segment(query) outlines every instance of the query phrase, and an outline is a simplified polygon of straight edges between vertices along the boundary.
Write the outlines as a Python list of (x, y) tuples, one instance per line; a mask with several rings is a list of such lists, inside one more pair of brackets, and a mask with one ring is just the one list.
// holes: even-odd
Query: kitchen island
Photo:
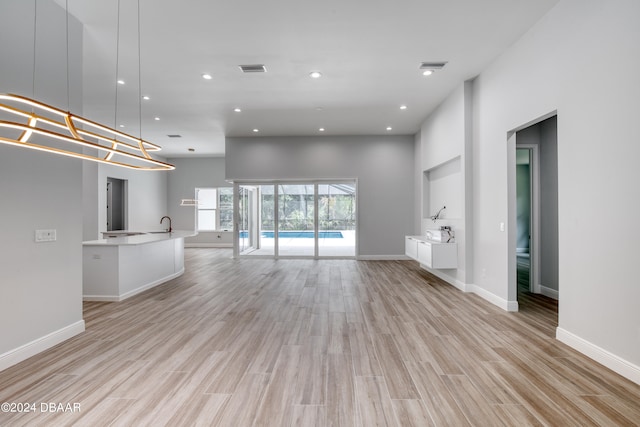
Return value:
[(177, 277), (184, 273), (184, 237), (196, 236), (197, 232), (190, 231), (157, 232), (126, 232), (124, 236), (107, 238), (83, 242), (83, 299), (89, 301), (120, 301)]

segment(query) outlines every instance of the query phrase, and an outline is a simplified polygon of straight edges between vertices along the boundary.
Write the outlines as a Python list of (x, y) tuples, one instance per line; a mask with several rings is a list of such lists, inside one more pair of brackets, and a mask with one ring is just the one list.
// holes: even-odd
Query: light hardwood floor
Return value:
[(81, 403), (80, 413), (0, 413), (0, 425), (222, 426), (528, 426), (612, 426), (637, 425), (640, 421), (640, 387), (601, 366), (553, 339), (556, 317), (553, 300), (523, 297), (521, 313), (506, 313), (472, 294), (465, 294), (425, 272), (413, 261), (299, 260), (231, 259), (231, 251), (222, 249), (186, 249), (186, 273), (179, 278), (120, 303), (85, 303), (86, 333), (0, 373), (0, 402), (36, 402)]

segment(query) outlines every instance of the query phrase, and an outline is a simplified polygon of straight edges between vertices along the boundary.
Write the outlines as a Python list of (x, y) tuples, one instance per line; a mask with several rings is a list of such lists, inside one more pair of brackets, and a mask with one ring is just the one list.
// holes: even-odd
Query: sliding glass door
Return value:
[(255, 186), (241, 185), (238, 189), (238, 225), (237, 229), (238, 237), (238, 250), (239, 254), (247, 254), (253, 252), (259, 247), (258, 243), (259, 227), (257, 221), (257, 189)]
[(313, 184), (280, 184), (278, 188), (278, 215), (277, 219), (278, 229), (278, 255), (283, 256), (315, 256), (315, 189)]
[(340, 181), (330, 182), (321, 182), (285, 182), (236, 185), (238, 214), (237, 255), (244, 256), (292, 257), (356, 257), (356, 181)]
[(318, 256), (349, 257), (355, 256), (356, 210), (356, 189), (355, 182), (346, 182), (342, 183), (318, 184)]

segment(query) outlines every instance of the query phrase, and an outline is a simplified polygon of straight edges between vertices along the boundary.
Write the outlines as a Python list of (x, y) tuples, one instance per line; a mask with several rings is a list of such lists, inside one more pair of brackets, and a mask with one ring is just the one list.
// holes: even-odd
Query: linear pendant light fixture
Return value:
[[(81, 159), (137, 170), (158, 171), (176, 169), (173, 165), (153, 159), (147, 151), (161, 151), (160, 146), (97, 123), (30, 98), (12, 94), (0, 94), (0, 110), (6, 113), (0, 121), (0, 143)], [(68, 2), (65, 3), (67, 42), (67, 98), (69, 98), (69, 79)], [(34, 93), (35, 91), (35, 49), (37, 25), (37, 0), (34, 0), (35, 9), (34, 26)], [(138, 1), (138, 54), (140, 53), (139, 42), (139, 0)], [(72, 147), (95, 149), (92, 151), (82, 150), (74, 151)], [(118, 34), (119, 32), (119, 0), (118, 1)], [(117, 91), (116, 93), (116, 112), (117, 110)]]
[[(0, 94), (0, 109), (23, 119), (26, 123), (0, 120), (0, 143), (26, 148), (138, 170), (175, 170), (173, 165), (153, 159), (147, 152), (161, 150), (160, 146), (99, 124), (48, 105), (25, 97), (9, 94)], [(98, 150), (97, 154), (87, 154), (55, 146), (56, 140)], [(38, 142), (31, 140), (36, 138)]]

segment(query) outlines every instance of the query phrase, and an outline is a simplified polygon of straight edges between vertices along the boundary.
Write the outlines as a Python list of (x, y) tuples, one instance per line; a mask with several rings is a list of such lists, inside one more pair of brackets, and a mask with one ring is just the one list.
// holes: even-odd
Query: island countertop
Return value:
[(83, 246), (116, 246), (139, 245), (162, 241), (190, 237), (194, 236), (198, 234), (196, 231), (180, 230), (175, 230), (171, 232), (154, 231), (146, 232), (122, 231), (123, 236), (119, 237), (113, 237), (88, 241), (83, 241)]

